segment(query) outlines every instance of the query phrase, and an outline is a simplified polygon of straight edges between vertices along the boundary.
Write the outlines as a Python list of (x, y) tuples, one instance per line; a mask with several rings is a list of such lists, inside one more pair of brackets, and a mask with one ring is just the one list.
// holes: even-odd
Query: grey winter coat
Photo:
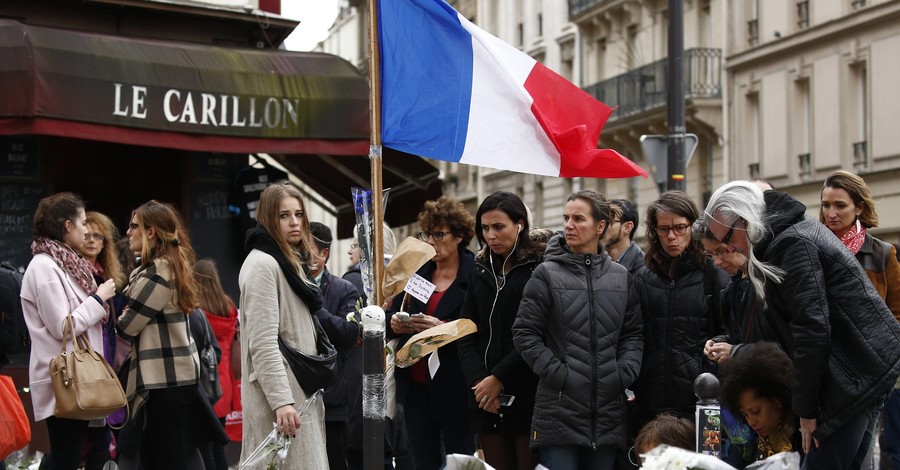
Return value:
[(532, 447), (571, 445), (586, 447), (609, 446), (623, 449), (625, 442), (625, 389), (635, 381), (641, 367), (643, 340), (640, 306), (632, 280), (626, 268), (612, 261), (601, 245), (599, 254), (585, 255), (571, 253), (560, 233), (549, 241), (544, 263), (536, 268), (525, 289), (513, 330), (515, 345), (524, 359), (539, 377), (532, 426)]

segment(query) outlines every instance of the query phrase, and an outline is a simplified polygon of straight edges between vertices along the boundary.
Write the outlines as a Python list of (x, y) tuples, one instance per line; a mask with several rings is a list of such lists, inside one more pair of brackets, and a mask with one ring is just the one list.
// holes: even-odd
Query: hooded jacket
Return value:
[(575, 254), (570, 251), (563, 236), (559, 234), (549, 240), (544, 263), (538, 266), (526, 286), (513, 331), (515, 344), (524, 359), (539, 377), (532, 424), (532, 446), (625, 447), (625, 389), (634, 382), (640, 369), (643, 343), (640, 307), (631, 276), (625, 267), (613, 262), (601, 245), (597, 254)]
[(692, 414), (697, 400), (693, 388), (693, 382), (700, 373), (715, 371), (715, 365), (702, 354), (706, 340), (724, 332), (719, 313), (715, 308), (714, 300), (729, 281), (727, 273), (709, 263), (699, 266), (695, 252), (689, 251), (674, 259), (662, 254), (637, 273), (635, 281), (643, 316), (644, 333), (643, 366), (634, 390), (637, 401), (637, 420), (639, 425), (651, 419), (660, 411), (668, 410), (683, 414)]
[(768, 234), (752, 248), (757, 258), (784, 271), (782, 283), (765, 283), (766, 315), (782, 346), (794, 359), (793, 411), (802, 418), (819, 419), (813, 436), (821, 440), (855, 417), (882, 402), (900, 373), (900, 326), (868, 279), (861, 265), (854, 256), (827, 227), (805, 215), (806, 207), (788, 194), (766, 191), (765, 196)]
[[(530, 250), (517, 250), (511, 270), (503, 277), (495, 276), (490, 261), (490, 253), (482, 253), (477, 257), (475, 268), (469, 280), (469, 289), (459, 317), (471, 319), (478, 328), (478, 333), (461, 338), (458, 342), (458, 352), (464, 376), (468, 385), (473, 386), (489, 375), (494, 375), (503, 385), (503, 394), (516, 396), (511, 406), (501, 408), (501, 414), (492, 414), (479, 409), (473, 393), (469, 398), (470, 422), (476, 432), (508, 434), (529, 434), (537, 382), (537, 377), (515, 348), (513, 341), (512, 327), (517, 316), (524, 289), (534, 270), (543, 259), (543, 243)], [(498, 267), (503, 262), (494, 260)]]

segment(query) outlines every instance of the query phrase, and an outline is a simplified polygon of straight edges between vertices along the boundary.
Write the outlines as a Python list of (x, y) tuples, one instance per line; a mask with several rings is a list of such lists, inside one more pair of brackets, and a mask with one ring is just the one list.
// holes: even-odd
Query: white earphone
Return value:
[(517, 228), (517, 232), (521, 232), (522, 228), (522, 224), (517, 224), (518, 230)]

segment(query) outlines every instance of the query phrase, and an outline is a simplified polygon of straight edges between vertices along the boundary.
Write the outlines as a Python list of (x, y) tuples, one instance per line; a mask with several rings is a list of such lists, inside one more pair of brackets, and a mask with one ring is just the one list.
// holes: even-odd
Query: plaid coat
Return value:
[(187, 315), (177, 307), (177, 293), (171, 285), (174, 276), (167, 260), (157, 259), (134, 270), (131, 275), (129, 284), (125, 290), (127, 304), (118, 320), (118, 330), (122, 336), (133, 341), (126, 394), (131, 405), (132, 415), (136, 412), (149, 390), (194, 384), (198, 381), (199, 356), (188, 327)]

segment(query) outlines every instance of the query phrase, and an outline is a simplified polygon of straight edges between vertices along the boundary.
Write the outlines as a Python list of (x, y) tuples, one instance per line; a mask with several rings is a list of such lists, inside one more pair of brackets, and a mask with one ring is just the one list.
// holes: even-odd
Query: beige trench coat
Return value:
[[(290, 345), (306, 354), (316, 354), (314, 325), (307, 306), (292, 290), (274, 258), (258, 250), (252, 250), (243, 264), (239, 276), (240, 304), (243, 426), (243, 436), (241, 462), (258, 446), (272, 430), (275, 419), (274, 410), (286, 404), (293, 404), (298, 411), (307, 397), (297, 382), (279, 350), (277, 343), (278, 333)], [(293, 440), (283, 470), (328, 469), (325, 436), (323, 400), (319, 397), (302, 418), (298, 436)], [(252, 468), (265, 469), (264, 464)]]

